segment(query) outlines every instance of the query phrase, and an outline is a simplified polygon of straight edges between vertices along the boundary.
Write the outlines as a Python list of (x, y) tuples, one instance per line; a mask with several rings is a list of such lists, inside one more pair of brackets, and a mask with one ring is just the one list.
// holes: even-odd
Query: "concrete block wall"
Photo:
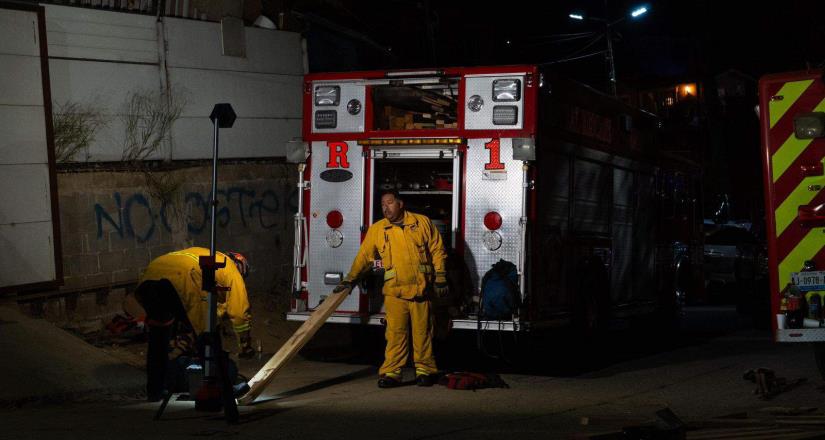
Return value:
[[(87, 289), (108, 284), (136, 281), (151, 259), (168, 252), (190, 246), (210, 247), (210, 218), (211, 166), (201, 165), (166, 171), (151, 171), (154, 180), (161, 176), (182, 183), (166, 202), (157, 197), (157, 185), (147, 184), (146, 172), (140, 171), (61, 171), (58, 175), (58, 184), (65, 290)], [(294, 166), (269, 162), (220, 164), (218, 175), (217, 250), (237, 251), (246, 255), (253, 267), (247, 282), (250, 295), (287, 292), (291, 274), (293, 229), (292, 223), (297, 197), (294, 180), (297, 172)]]
[(72, 293), (65, 295), (27, 301), (20, 304), (21, 311), (33, 317), (42, 318), (47, 320), (62, 328), (71, 329), (83, 334), (89, 333), (102, 329), (111, 319), (114, 315), (123, 313), (123, 301), (127, 292), (127, 288), (114, 288), (82, 293)]

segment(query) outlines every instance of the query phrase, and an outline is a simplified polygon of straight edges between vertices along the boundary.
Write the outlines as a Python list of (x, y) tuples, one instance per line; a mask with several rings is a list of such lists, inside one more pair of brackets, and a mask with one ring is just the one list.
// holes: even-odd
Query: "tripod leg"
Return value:
[(221, 389), (221, 397), (225, 418), (228, 424), (236, 424), (239, 419), (239, 413), (237, 407), (236, 401), (233, 394), (233, 385), (230, 380), (229, 376), (228, 361), (228, 353), (223, 350), (221, 340), (219, 335), (215, 334), (213, 340), (215, 350)]
[(233, 386), (229, 379), (227, 353), (222, 351), (219, 357), (221, 381), (221, 391), (225, 418), (228, 424), (234, 424), (238, 422), (239, 418), (239, 414), (235, 398), (233, 394)]
[(168, 391), (166, 391), (164, 397), (160, 406), (154, 417), (154, 420), (160, 420), (160, 419), (166, 408), (172, 396), (172, 392)]

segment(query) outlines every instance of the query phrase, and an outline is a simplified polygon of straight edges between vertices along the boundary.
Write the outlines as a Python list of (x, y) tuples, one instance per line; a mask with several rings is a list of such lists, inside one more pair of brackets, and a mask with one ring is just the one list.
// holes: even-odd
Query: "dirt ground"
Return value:
[[(172, 400), (161, 421), (153, 421), (158, 405), (135, 396), (101, 397), (85, 401), (33, 404), (0, 413), (4, 423), (3, 438), (37, 439), (42, 438), (80, 439), (143, 438), (150, 436), (166, 438), (218, 437), (300, 439), (325, 438), (428, 439), (581, 438), (640, 424), (655, 426), (663, 421), (656, 414), (666, 408), (691, 427), (686, 438), (823, 438), (825, 431), (825, 411), (822, 382), (808, 346), (801, 344), (774, 344), (769, 333), (742, 327), (734, 309), (708, 308), (690, 311), (691, 328), (678, 340), (662, 341), (655, 332), (622, 330), (584, 347), (561, 338), (533, 354), (535, 363), (543, 363), (542, 373), (524, 374), (518, 367), (480, 363), (465, 352), (457, 351), (443, 364), (499, 373), (509, 387), (467, 391), (451, 390), (441, 385), (430, 388), (407, 386), (389, 390), (376, 388), (376, 364), (344, 358), (348, 338), (360, 336), (343, 326), (325, 325), (318, 339), (325, 344), (307, 348), (281, 371), (254, 405), (242, 407), (240, 424), (228, 426), (219, 414), (195, 412), (192, 401)], [(754, 394), (755, 384), (743, 378), (743, 371), (758, 367), (770, 368), (789, 381), (805, 380), (767, 401)], [(601, 361), (585, 371), (577, 360), (586, 351), (599, 352)], [(244, 374), (254, 373), (268, 357), (266, 352), (262, 358), (238, 362)], [(264, 328), (273, 341), (290, 330)], [(65, 346), (83, 344), (76, 338), (61, 338)], [(641, 436), (595, 437), (600, 438), (646, 438)], [(404, 371), (410, 380), (415, 371)], [(342, 362), (329, 361), (340, 355)], [(12, 334), (4, 327), (4, 336)]]

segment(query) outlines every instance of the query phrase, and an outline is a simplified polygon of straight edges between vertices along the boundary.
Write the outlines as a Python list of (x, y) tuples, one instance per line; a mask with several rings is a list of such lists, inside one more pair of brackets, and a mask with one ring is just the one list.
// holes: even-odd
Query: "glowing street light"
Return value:
[[(611, 27), (625, 20), (628, 16), (626, 15), (612, 21), (603, 18), (588, 16), (583, 13), (577, 11), (569, 13), (569, 18), (579, 21), (590, 20), (599, 22), (604, 25), (604, 31), (607, 45), (607, 49), (605, 57), (608, 64), (609, 87), (611, 92), (614, 96), (617, 94), (615, 66), (613, 52), (611, 32)], [(640, 6), (631, 10), (629, 16), (635, 19), (645, 14), (650, 10), (645, 6)]]
[(631, 17), (636, 18), (648, 12), (648, 10), (646, 7), (642, 6), (643, 7), (639, 7), (631, 12)]

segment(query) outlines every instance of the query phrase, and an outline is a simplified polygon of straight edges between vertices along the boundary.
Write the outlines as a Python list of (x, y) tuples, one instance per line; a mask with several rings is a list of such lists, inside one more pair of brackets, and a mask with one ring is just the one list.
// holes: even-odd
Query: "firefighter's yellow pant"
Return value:
[(409, 347), (409, 333), (412, 328), (413, 358), (417, 375), (435, 374), (437, 370), (432, 348), (433, 332), (433, 318), (430, 312), (430, 301), (420, 298), (410, 300), (397, 298), (392, 296), (384, 296), (384, 301), (387, 325), (385, 335), (387, 341), (384, 362), (379, 370), (379, 374), (385, 374), (396, 377), (400, 377), (401, 368), (407, 365)]

